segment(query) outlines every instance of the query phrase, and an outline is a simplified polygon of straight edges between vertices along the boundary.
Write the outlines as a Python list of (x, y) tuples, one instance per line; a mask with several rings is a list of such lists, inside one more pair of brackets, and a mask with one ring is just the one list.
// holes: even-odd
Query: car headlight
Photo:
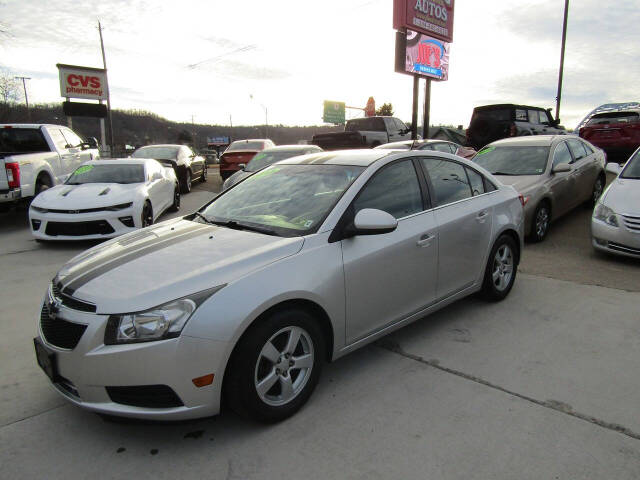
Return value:
[(129, 208), (133, 206), (133, 202), (127, 202), (129, 203), (124, 203), (116, 205), (113, 205), (105, 208), (105, 210), (110, 211), (114, 211), (121, 210)]
[(593, 218), (602, 221), (607, 224), (614, 227), (619, 227), (617, 217), (614, 211), (610, 208), (601, 203), (598, 203), (595, 208), (593, 214)]
[(29, 207), (32, 209), (40, 213), (47, 213), (48, 211), (48, 209), (35, 206), (33, 204)]
[(195, 311), (206, 299), (225, 286), (226, 284), (166, 303), (146, 311), (116, 315), (111, 315), (108, 320), (104, 340), (105, 345), (136, 343), (160, 340), (178, 337), (189, 319)]

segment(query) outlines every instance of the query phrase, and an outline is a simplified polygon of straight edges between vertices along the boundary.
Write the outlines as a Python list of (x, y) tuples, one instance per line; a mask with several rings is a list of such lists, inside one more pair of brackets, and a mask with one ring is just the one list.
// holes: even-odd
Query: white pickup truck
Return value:
[(29, 200), (45, 189), (63, 182), (81, 163), (100, 157), (96, 139), (92, 138), (84, 141), (70, 129), (62, 125), (39, 124), (0, 124), (0, 211), (22, 200)]

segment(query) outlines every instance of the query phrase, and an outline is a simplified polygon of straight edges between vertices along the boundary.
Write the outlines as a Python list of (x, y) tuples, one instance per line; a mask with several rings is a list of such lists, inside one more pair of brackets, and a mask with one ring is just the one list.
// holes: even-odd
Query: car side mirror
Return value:
[(552, 172), (553, 174), (558, 173), (563, 173), (570, 172), (572, 169), (571, 165), (566, 163), (562, 163), (553, 167)]
[(376, 209), (365, 208), (361, 210), (356, 214), (353, 222), (348, 229), (348, 233), (354, 235), (375, 235), (393, 232), (397, 227), (398, 223), (395, 217), (384, 211)]
[(610, 162), (606, 164), (605, 170), (610, 173), (615, 174), (616, 176), (620, 174), (621, 170), (621, 166), (617, 163), (613, 162)]
[(239, 163), (241, 164), (238, 164), (239, 169), (243, 171), (245, 170), (246, 166), (247, 165), (243, 163)]

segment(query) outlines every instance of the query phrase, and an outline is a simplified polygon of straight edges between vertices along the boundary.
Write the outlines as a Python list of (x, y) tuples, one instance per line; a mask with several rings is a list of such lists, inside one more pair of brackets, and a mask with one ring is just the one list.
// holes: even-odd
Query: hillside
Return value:
[[(173, 122), (150, 112), (134, 110), (114, 110), (112, 114), (116, 151), (124, 150), (125, 145), (138, 146), (156, 143), (184, 143), (195, 144), (197, 149), (206, 149), (206, 137), (229, 136), (233, 139), (264, 138), (265, 125), (249, 126), (229, 126), (194, 124)], [(314, 134), (340, 131), (343, 127), (327, 126), (296, 126), (268, 125), (268, 136), (277, 144), (291, 144), (303, 140), (310, 140)], [(30, 106), (30, 121), (36, 123), (67, 124), (67, 118), (63, 113), (61, 104), (41, 104)], [(29, 117), (25, 106), (16, 104), (0, 104), (0, 123), (24, 123), (29, 121)], [(100, 127), (98, 119), (91, 118), (73, 117), (73, 130), (83, 137), (93, 137), (100, 138)]]

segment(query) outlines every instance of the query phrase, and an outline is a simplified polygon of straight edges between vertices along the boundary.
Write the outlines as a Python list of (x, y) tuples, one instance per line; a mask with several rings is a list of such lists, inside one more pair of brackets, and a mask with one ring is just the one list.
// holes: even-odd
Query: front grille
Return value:
[(84, 312), (95, 313), (96, 311), (96, 306), (90, 303), (81, 301), (62, 293), (59, 288), (55, 283), (51, 284), (52, 293), (55, 298), (59, 299), (62, 304), (67, 307), (76, 310)]
[(59, 318), (52, 318), (49, 311), (48, 304), (44, 303), (41, 311), (40, 324), (42, 333), (46, 341), (50, 344), (60, 348), (72, 350), (76, 347), (87, 327), (87, 325), (70, 322)]
[(108, 395), (113, 402), (130, 406), (152, 408), (171, 408), (183, 406), (184, 404), (174, 391), (169, 386), (163, 385), (145, 385), (143, 386), (127, 386), (121, 387), (109, 386), (105, 387)]
[(608, 247), (612, 250), (613, 250), (625, 253), (637, 255), (640, 255), (640, 249), (631, 247), (616, 243), (612, 242), (608, 242)]
[(635, 232), (640, 233), (640, 217), (636, 216), (624, 215), (622, 215), (623, 220), (626, 227), (631, 231)]
[(114, 233), (113, 227), (105, 220), (96, 220), (98, 221), (76, 222), (48, 222), (45, 232), (47, 235), (54, 236), (62, 235), (67, 236), (103, 235)]

